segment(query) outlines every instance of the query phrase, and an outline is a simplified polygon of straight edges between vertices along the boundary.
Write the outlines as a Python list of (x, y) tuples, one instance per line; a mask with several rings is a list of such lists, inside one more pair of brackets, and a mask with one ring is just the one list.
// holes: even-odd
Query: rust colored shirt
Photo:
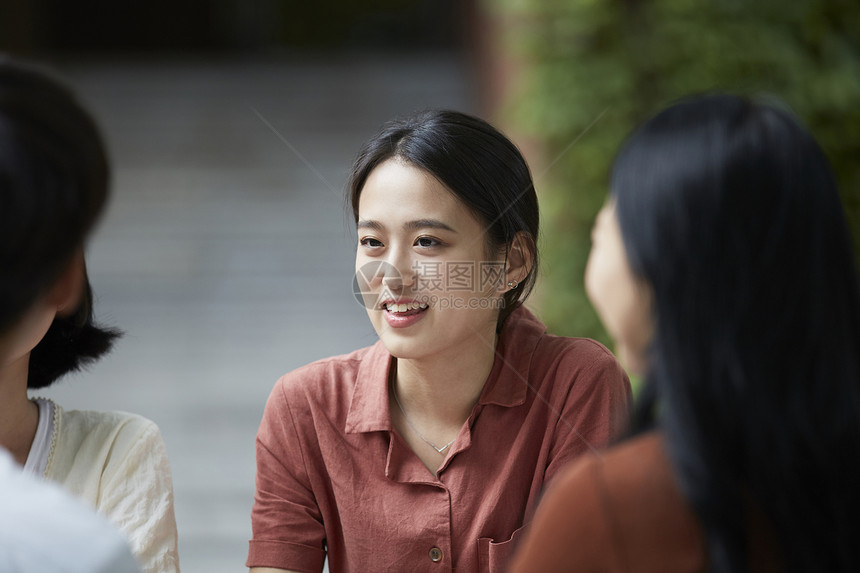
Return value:
[(522, 307), (509, 316), (500, 335), (494, 365), (473, 410), (434, 477), (393, 428), (389, 412), (388, 376), (392, 358), (381, 343), (352, 353), (312, 363), (279, 379), (270, 396), (257, 438), (257, 484), (252, 519), (253, 532), (247, 565), (320, 572), (327, 552), (330, 572), (468, 572), (503, 571), (524, 521), (530, 516), (545, 484), (569, 461), (594, 447), (602, 447), (621, 432), (628, 411), (630, 388), (626, 375), (609, 352), (593, 340), (557, 337), (545, 334), (545, 327)]

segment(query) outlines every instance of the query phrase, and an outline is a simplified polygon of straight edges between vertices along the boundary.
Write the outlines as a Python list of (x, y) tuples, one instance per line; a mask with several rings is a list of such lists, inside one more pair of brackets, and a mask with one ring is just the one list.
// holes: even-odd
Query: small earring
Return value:
[(507, 286), (511, 288), (512, 289), (516, 289), (518, 286), (518, 281), (514, 280), (507, 282)]

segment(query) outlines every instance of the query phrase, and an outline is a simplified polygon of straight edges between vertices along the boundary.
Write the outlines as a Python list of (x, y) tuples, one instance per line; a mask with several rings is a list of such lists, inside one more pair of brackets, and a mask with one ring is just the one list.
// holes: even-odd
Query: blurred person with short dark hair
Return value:
[(137, 415), (115, 412), (66, 411), (48, 399), (29, 400), (28, 390), (46, 387), (62, 376), (92, 362), (107, 351), (118, 333), (94, 324), (91, 291), (84, 264), (83, 247), (107, 200), (109, 169), (102, 140), (92, 119), (70, 91), (43, 70), (7, 59), (0, 59), (0, 443), (29, 474), (46, 477), (94, 507), (125, 534), (145, 573), (173, 573), (178, 571), (177, 536), (173, 507), (172, 480), (165, 446), (156, 424)]

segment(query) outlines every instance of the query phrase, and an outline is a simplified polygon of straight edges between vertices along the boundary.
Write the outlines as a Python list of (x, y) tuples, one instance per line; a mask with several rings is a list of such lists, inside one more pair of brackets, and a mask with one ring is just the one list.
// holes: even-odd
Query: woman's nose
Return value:
[(414, 262), (411, 257), (405, 254), (394, 252), (388, 259), (384, 269), (382, 279), (383, 285), (393, 290), (398, 290), (403, 288), (412, 286), (415, 281), (415, 273)]

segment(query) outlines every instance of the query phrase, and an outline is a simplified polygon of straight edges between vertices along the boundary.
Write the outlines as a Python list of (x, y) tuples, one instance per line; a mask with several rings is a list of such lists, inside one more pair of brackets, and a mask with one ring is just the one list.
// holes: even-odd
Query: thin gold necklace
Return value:
[(396, 402), (406, 422), (419, 438), (440, 454), (442, 454), (453, 444), (456, 439), (456, 437), (442, 447), (438, 447), (435, 443), (424, 437), (411, 421), (405, 411), (399, 399), (396, 388), (396, 383), (392, 380), (392, 391)]

